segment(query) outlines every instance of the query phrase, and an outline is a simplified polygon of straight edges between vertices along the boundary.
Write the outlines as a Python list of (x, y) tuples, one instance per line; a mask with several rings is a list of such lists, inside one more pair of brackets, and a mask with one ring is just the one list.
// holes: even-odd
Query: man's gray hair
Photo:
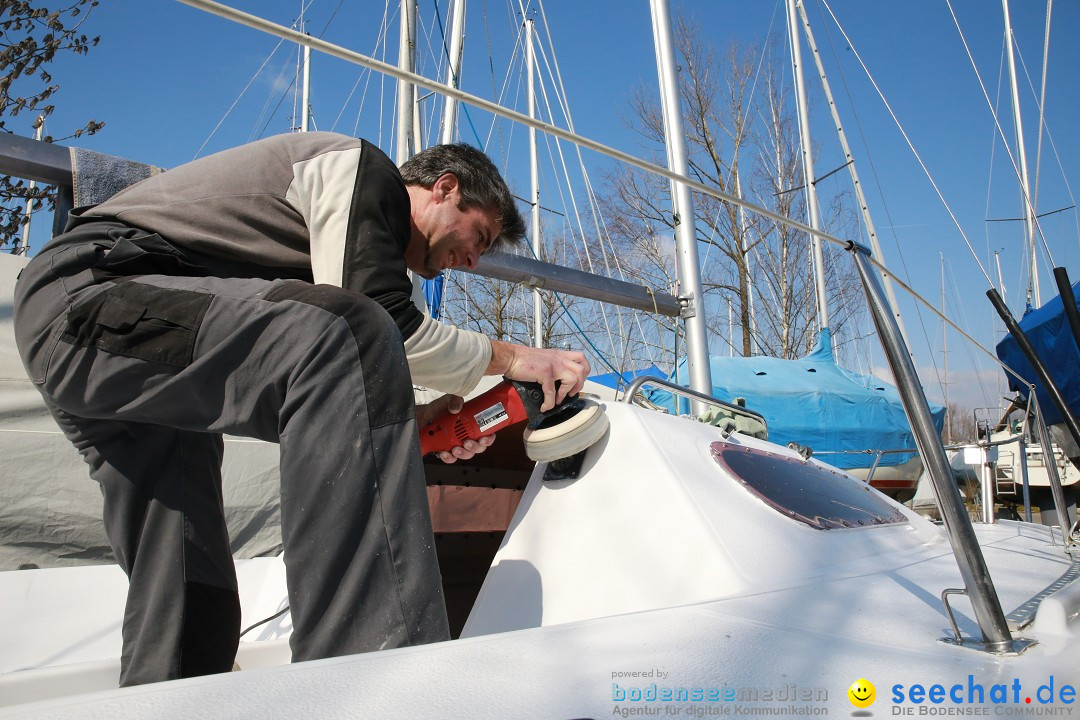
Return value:
[(430, 189), (440, 177), (448, 172), (457, 176), (463, 209), (478, 207), (498, 210), (502, 232), (493, 247), (501, 245), (505, 242), (518, 243), (523, 239), (526, 233), (525, 223), (504, 180), (496, 167), (485, 153), (467, 144), (458, 143), (433, 146), (415, 155), (401, 165), (400, 172), (406, 185), (419, 186)]

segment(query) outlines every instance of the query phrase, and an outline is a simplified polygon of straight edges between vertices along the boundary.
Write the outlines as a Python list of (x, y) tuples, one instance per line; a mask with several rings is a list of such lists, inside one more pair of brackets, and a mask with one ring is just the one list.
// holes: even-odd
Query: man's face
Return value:
[(460, 208), (460, 195), (455, 185), (450, 191), (433, 193), (432, 202), (424, 216), (417, 224), (427, 240), (423, 256), (409, 266), (413, 271), (428, 279), (435, 277), (442, 270), (455, 267), (474, 268), (480, 257), (496, 239), (501, 231), (497, 211), (478, 207)]

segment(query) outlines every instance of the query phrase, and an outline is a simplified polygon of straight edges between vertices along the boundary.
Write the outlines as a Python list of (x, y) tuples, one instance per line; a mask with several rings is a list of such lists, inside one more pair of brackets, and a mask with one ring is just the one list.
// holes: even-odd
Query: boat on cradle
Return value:
[[(1080, 282), (1071, 286), (1063, 276), (1064, 281), (1058, 284), (1063, 291), (1037, 309), (1028, 311), (1017, 323), (1059, 391), (1068, 410), (1076, 417), (1080, 412), (1080, 350), (1062, 297), (1068, 297), (1073, 310), (1078, 307), (1077, 295), (1080, 290)], [(996, 350), (1000, 360), (1025, 378), (1033, 378), (1038, 406), (1050, 431), (1054, 463), (1059, 469), (1066, 507), (1075, 520), (1079, 478), (1080, 451), (1051, 395), (1011, 334), (1007, 334), (998, 344)], [(1033, 490), (1032, 503), (1046, 509), (1054, 509), (1054, 503), (1046, 477), (1044, 453), (1039, 443), (1027, 444), (1029, 480)], [(1008, 374), (1009, 389), (1017, 394), (1016, 408), (1027, 404), (1031, 388)], [(1005, 467), (1006, 458), (1000, 458), (998, 465), (999, 476), (1003, 473), (1016, 480), (1020, 478), (1019, 467)], [(1007, 440), (1007, 434), (1020, 435), (1023, 429), (1023, 417), (1015, 428), (1002, 428), (991, 436)], [(1018, 460), (1015, 450), (1007, 459)]]
[[(998, 448), (994, 465), (994, 497), (996, 502), (1011, 509), (1019, 516), (1025, 506), (1023, 491), (1024, 466), (1025, 461), (1031, 507), (1039, 509), (1038, 519), (1046, 525), (1058, 525), (1059, 521), (1055, 509), (1046, 457), (1041, 444), (1032, 441), (1025, 429), (1024, 422), (1020, 421), (989, 434), (989, 445)], [(1080, 480), (1080, 471), (1058, 443), (1052, 443), (1049, 461), (1056, 467), (1070, 519), (1076, 519), (1076, 495)], [(965, 461), (965, 452), (956, 452), (952, 459), (952, 466), (963, 491), (981, 486), (977, 465)], [(978, 454), (979, 446), (972, 445), (967, 459), (981, 460)]]
[[(713, 396), (733, 402), (737, 398), (749, 408), (763, 415), (768, 423), (770, 440), (782, 445), (793, 442), (811, 449), (818, 459), (862, 479), (899, 502), (908, 502), (914, 495), (924, 467), (920, 458), (912, 450), (916, 443), (896, 388), (875, 376), (856, 373), (838, 366), (833, 352), (830, 332), (827, 328), (820, 333), (813, 351), (802, 359), (786, 359), (763, 356), (710, 358)], [(647, 393), (652, 402), (673, 412), (677, 401), (662, 388)], [(933, 403), (930, 408), (939, 433), (944, 423), (945, 407)], [(683, 361), (673, 375), (684, 380), (688, 373)], [(678, 401), (679, 413), (687, 412), (686, 401)]]

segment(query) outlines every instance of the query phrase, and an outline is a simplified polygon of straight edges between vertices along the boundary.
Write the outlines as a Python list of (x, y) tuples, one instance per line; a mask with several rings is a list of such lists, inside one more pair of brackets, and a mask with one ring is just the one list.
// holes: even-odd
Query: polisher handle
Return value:
[(529, 415), (517, 389), (510, 381), (503, 381), (481, 395), (466, 402), (458, 414), (445, 412), (420, 429), (421, 455), (447, 451), (462, 445), (469, 439), (475, 440), (495, 433), (499, 430), (526, 419)]

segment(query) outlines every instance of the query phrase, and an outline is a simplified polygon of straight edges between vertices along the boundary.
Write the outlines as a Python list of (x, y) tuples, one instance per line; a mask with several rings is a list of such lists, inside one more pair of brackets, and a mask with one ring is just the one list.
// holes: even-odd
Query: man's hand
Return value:
[[(448, 411), (452, 414), (456, 414), (461, 411), (464, 401), (462, 397), (448, 394), (440, 397), (430, 403), (416, 406), (416, 418), (418, 429), (422, 429), (440, 415)], [(451, 464), (459, 460), (467, 460), (484, 451), (494, 442), (494, 434), (477, 440), (467, 439), (463, 446), (455, 447), (449, 451), (440, 452), (436, 454), (444, 463)]]
[[(580, 391), (591, 368), (583, 352), (536, 348), (492, 340), (492, 357), (486, 375), (503, 375), (510, 379), (540, 383), (544, 393), (544, 402), (540, 409), (545, 412), (560, 403), (568, 396)], [(555, 381), (561, 382), (556, 392)]]

